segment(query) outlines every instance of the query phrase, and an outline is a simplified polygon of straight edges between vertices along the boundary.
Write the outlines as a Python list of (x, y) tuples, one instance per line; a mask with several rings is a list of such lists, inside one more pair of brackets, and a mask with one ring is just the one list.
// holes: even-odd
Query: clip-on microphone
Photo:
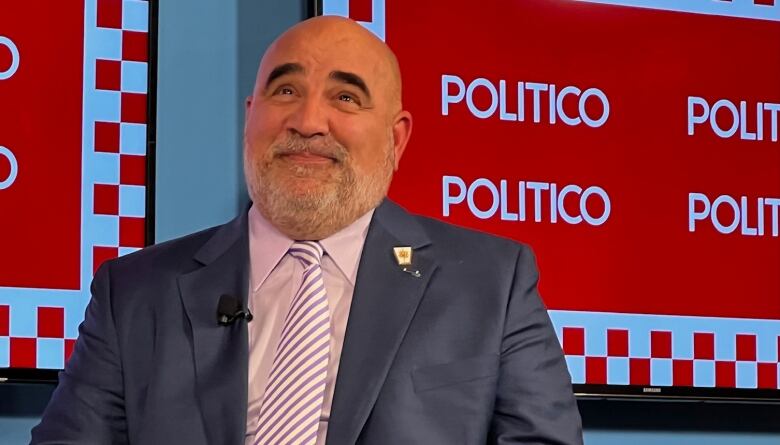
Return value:
[(239, 299), (230, 295), (224, 294), (220, 296), (217, 311), (217, 320), (219, 325), (226, 326), (233, 324), (238, 319), (245, 319), (248, 323), (253, 319), (253, 315), (248, 310), (244, 310)]

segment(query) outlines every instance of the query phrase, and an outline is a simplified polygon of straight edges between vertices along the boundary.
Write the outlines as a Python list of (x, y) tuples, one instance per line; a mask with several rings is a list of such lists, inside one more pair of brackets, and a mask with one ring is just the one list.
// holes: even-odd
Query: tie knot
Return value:
[(297, 241), (289, 248), (289, 253), (304, 264), (304, 266), (308, 266), (312, 264), (320, 264), (324, 251), (324, 250), (320, 243), (315, 241)]

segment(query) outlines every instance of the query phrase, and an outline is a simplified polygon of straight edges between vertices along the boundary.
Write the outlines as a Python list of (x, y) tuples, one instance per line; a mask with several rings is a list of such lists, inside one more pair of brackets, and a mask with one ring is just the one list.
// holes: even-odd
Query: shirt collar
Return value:
[[(287, 252), (294, 242), (265, 219), (254, 203), (248, 211), (250, 252), (251, 288), (254, 293), (260, 287)], [(349, 225), (338, 232), (320, 241), (326, 253), (350, 282), (354, 286), (356, 279), (359, 262), (374, 209), (372, 209)]]

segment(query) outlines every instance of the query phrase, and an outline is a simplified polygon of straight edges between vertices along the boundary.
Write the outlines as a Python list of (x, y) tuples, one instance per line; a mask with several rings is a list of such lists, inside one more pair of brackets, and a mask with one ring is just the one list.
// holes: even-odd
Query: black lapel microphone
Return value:
[(244, 310), (239, 299), (230, 295), (224, 294), (219, 297), (217, 312), (217, 320), (219, 325), (226, 326), (233, 324), (237, 319), (245, 319), (248, 323), (253, 319), (253, 315), (248, 310)]

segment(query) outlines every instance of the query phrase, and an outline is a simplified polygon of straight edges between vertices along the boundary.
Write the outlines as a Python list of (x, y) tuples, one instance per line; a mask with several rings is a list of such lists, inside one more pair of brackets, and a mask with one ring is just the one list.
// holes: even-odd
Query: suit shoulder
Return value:
[(106, 262), (115, 273), (121, 274), (125, 272), (140, 273), (174, 271), (182, 271), (188, 269), (190, 263), (194, 265), (193, 256), (222, 226), (216, 226), (207, 229), (147, 247), (133, 253), (116, 258)]
[(473, 229), (463, 227), (426, 216), (412, 215), (425, 230), (432, 240), (438, 243), (445, 243), (450, 248), (467, 251), (475, 253), (484, 252), (494, 255), (509, 255), (516, 256), (522, 253), (528, 254), (532, 252), (530, 247), (525, 243)]

